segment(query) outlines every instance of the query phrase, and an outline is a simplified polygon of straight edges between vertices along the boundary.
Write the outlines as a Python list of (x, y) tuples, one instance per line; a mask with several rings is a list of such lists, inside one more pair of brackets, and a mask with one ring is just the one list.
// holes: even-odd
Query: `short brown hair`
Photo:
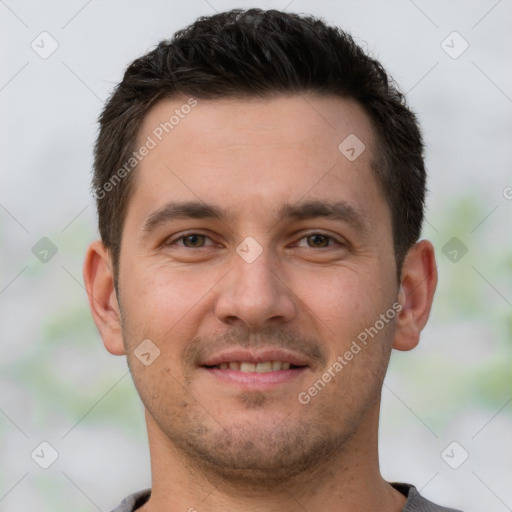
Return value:
[(407, 250), (419, 239), (423, 218), (426, 181), (421, 133), (415, 116), (407, 106), (404, 97), (378, 61), (366, 54), (347, 33), (316, 18), (272, 10), (249, 9), (235, 10), (200, 18), (190, 26), (176, 33), (172, 39), (160, 42), (156, 48), (133, 62), (127, 69), (122, 80), (110, 97), (99, 119), (100, 129), (95, 148), (93, 188), (97, 203), (100, 236), (112, 255), (115, 280), (117, 275), (125, 213), (134, 182), (134, 172), (120, 172), (135, 152), (139, 133), (145, 114), (159, 100), (181, 94), (203, 99), (266, 97), (271, 95), (313, 93), (354, 99), (361, 105), (372, 121), (378, 143), (374, 171), (391, 210), (394, 248), (398, 274)]

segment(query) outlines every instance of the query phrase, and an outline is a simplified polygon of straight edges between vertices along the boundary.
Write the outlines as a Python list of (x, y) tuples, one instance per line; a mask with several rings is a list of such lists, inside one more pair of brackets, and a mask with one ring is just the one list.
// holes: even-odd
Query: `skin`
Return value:
[[(405, 351), (415, 347), (429, 314), (437, 280), (433, 246), (424, 240), (410, 248), (397, 281), (389, 207), (378, 186), (371, 167), (375, 145), (371, 121), (354, 101), (332, 97), (293, 96), (262, 99), (202, 101), (139, 163), (134, 191), (129, 203), (123, 231), (117, 298), (110, 253), (99, 240), (88, 247), (83, 273), (91, 309), (107, 351), (119, 355), (126, 354), (134, 382), (145, 406), (152, 465), (152, 497), (141, 510), (155, 512), (167, 510), (310, 511), (400, 511), (406, 499), (385, 482), (379, 472), (377, 434), (382, 383), (392, 348)], [(224, 379), (199, 365), (210, 357), (234, 346), (254, 353), (269, 347), (293, 351), (309, 365), (286, 381), (266, 388), (257, 383), (251, 387)], [(398, 302), (402, 309), (306, 405), (298, 400), (351, 346), (352, 342)], [(229, 218), (169, 219), (144, 235), (147, 217), (170, 201), (199, 201), (224, 207)], [(301, 220), (276, 217), (280, 205), (296, 205), (307, 200), (348, 203), (362, 222), (319, 217)], [(147, 114), (139, 136), (141, 142), (189, 98), (163, 99)], [(356, 134), (367, 148), (355, 161), (349, 161), (337, 147), (350, 134)], [(133, 354), (138, 345), (148, 338), (161, 352), (147, 367)], [(255, 239), (262, 252), (250, 264), (235, 251), (247, 236)], [(178, 239), (189, 231), (206, 237)]]

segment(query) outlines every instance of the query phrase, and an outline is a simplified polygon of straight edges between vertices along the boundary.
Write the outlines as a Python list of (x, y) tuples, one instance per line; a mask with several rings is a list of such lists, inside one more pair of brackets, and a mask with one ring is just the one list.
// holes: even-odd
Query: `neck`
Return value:
[(193, 459), (175, 447), (162, 432), (148, 413), (146, 415), (151, 456), (152, 484), (151, 499), (139, 512), (200, 511), (215, 512), (229, 510), (260, 512), (271, 510), (291, 512), (301, 509), (311, 512), (329, 510), (339, 512), (368, 511), (399, 512), (405, 504), (405, 497), (389, 485), (379, 473), (377, 431), (379, 409), (377, 404), (368, 410), (363, 426), (341, 446), (321, 463), (286, 480), (263, 486), (251, 479), (238, 475), (228, 478), (200, 460)]

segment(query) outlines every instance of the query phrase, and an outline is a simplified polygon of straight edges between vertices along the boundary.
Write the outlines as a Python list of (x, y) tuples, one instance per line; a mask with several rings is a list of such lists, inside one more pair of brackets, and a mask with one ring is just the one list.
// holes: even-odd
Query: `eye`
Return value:
[[(337, 240), (332, 236), (320, 233), (310, 233), (310, 234), (303, 236), (299, 241), (305, 240), (307, 245), (306, 246), (312, 248), (326, 248), (330, 247), (335, 244), (339, 246), (344, 244)], [(297, 243), (298, 246), (305, 247), (304, 244)], [(334, 241), (334, 244), (330, 243)]]
[[(206, 240), (212, 240), (204, 234), (198, 233), (188, 233), (177, 237), (173, 238), (167, 241), (165, 245), (177, 245), (181, 247), (192, 249), (197, 248), (201, 248), (206, 247), (213, 244), (206, 244)], [(182, 242), (182, 244), (178, 244), (178, 242)]]

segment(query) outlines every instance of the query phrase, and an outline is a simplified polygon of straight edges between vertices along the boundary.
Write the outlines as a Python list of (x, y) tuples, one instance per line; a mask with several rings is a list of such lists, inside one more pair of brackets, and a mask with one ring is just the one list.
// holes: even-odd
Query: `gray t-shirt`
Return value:
[[(451, 508), (439, 506), (422, 497), (414, 486), (408, 484), (396, 483), (390, 483), (393, 487), (408, 498), (402, 512), (461, 512)], [(134, 512), (148, 501), (150, 494), (150, 490), (145, 490), (131, 495), (124, 499), (112, 512)]]

